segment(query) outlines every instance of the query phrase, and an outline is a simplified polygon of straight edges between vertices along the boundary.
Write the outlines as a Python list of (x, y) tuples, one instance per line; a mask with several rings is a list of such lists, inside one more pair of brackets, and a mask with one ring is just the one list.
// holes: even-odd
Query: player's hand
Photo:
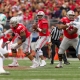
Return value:
[(71, 30), (67, 29), (68, 34), (71, 34)]
[(15, 47), (19, 44), (17, 43), (13, 44), (11, 44), (11, 49), (15, 49)]
[(66, 23), (67, 26), (70, 26), (70, 23)]
[(36, 29), (37, 27), (37, 23), (34, 23), (32, 26), (33, 29)]
[(7, 41), (6, 44), (9, 44), (10, 42), (11, 41)]

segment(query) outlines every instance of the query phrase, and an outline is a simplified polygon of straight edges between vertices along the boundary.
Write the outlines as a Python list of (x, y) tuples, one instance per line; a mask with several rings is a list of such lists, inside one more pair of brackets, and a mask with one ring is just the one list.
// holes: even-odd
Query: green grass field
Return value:
[(80, 67), (79, 69), (80, 65), (80, 63), (77, 58), (77, 60), (73, 59), (75, 60), (69, 59), (69, 62), (72, 64), (68, 65), (64, 65), (64, 66), (65, 67), (56, 69), (55, 66), (56, 65), (57, 65), (57, 62), (59, 61), (55, 61), (55, 64), (52, 65), (50, 65), (50, 60), (46, 60), (47, 64), (45, 67), (41, 67), (34, 69), (27, 68), (31, 65), (31, 61), (29, 60), (18, 60), (18, 61), (20, 65), (21, 69), (17, 68), (6, 68), (5, 66), (6, 66), (13, 61), (9, 59), (5, 59), (7, 60), (4, 60), (4, 68), (6, 69), (4, 70), (10, 71), (10, 75), (0, 75), (0, 80), (80, 80)]

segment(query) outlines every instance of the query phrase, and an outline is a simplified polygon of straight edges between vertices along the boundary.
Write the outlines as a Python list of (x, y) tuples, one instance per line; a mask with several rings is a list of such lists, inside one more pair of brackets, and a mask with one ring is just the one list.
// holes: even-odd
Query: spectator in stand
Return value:
[(73, 10), (74, 11), (76, 7), (76, 4), (74, 0), (69, 0), (69, 4), (70, 10)]
[(54, 18), (59, 19), (62, 17), (61, 12), (62, 14), (62, 10), (60, 8), (62, 7), (59, 5), (57, 5), (57, 9), (54, 14)]
[(79, 14), (80, 16), (80, 5), (77, 4), (76, 7), (75, 12), (76, 18)]

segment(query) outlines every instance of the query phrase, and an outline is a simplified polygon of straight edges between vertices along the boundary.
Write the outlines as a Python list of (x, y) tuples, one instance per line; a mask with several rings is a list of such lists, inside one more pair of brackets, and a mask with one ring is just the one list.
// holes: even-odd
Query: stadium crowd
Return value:
[[(0, 12), (4, 13), (7, 17), (7, 18), (9, 21), (11, 17), (16, 16), (20, 13), (21, 10), (23, 12), (21, 13), (25, 16), (24, 17), (23, 19), (25, 23), (24, 24), (32, 20), (34, 20), (35, 17), (37, 12), (39, 11), (43, 11), (44, 12), (47, 17), (48, 15), (49, 20), (50, 19), (56, 18), (59, 19), (65, 16), (66, 16), (66, 12), (70, 10), (72, 10), (76, 12), (80, 6), (80, 1), (78, 0), (0, 0)], [(77, 13), (76, 14), (77, 16)]]

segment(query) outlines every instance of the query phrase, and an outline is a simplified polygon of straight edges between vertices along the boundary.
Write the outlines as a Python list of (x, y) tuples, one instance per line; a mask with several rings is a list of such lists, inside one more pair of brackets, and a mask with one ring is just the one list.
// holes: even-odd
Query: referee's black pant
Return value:
[[(51, 49), (52, 50), (51, 53), (51, 64), (55, 63), (54, 62), (54, 58), (56, 53), (55, 52), (55, 44), (59, 49), (59, 47), (61, 43), (61, 41), (59, 40), (51, 40), (52, 44)], [(67, 59), (65, 54), (63, 54), (63, 61), (66, 62), (67, 62)]]

